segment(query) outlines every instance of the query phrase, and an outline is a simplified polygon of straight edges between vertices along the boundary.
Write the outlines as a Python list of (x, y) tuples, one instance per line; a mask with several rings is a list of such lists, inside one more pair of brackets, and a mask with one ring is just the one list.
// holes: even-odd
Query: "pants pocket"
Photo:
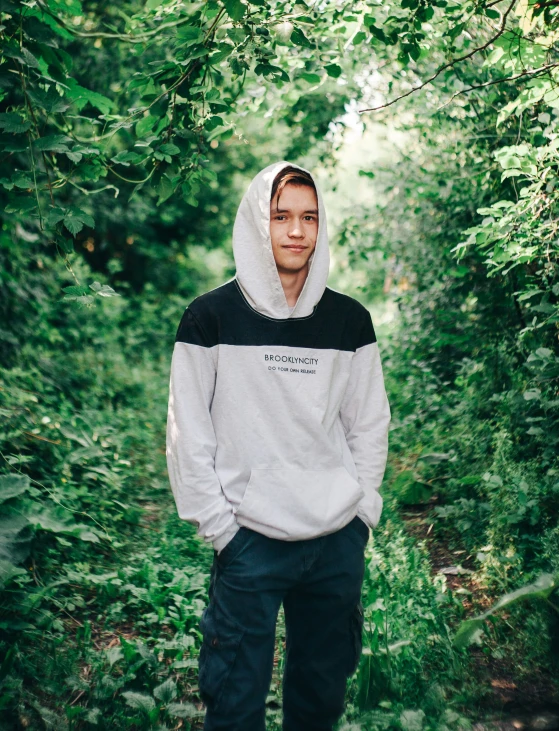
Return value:
[(233, 537), (217, 555), (217, 561), (221, 566), (225, 566), (233, 559), (234, 559), (240, 549), (241, 549), (249, 529), (241, 526), (237, 532)]
[(364, 622), (364, 609), (361, 601), (359, 601), (350, 618), (350, 635), (351, 659), (349, 671), (349, 675), (353, 675), (356, 671), (359, 665), (362, 652), (362, 641)]
[(370, 529), (364, 522), (362, 519), (356, 516), (343, 529), (353, 542), (357, 542), (360, 548), (364, 551), (370, 537)]
[(370, 530), (368, 525), (357, 515), (352, 522), (354, 526), (363, 538), (364, 542), (367, 543), (370, 537)]
[(244, 631), (228, 621), (226, 617), (220, 617), (217, 622), (211, 603), (204, 611), (200, 620), (200, 627), (203, 637), (203, 641), (200, 649), (198, 681), (200, 697), (208, 707), (214, 709), (223, 701), (228, 679), (234, 664)]

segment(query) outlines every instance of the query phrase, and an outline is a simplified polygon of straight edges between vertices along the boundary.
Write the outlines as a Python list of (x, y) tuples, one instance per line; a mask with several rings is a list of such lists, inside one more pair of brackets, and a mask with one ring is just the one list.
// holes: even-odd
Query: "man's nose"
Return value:
[(297, 223), (289, 233), (289, 236), (297, 238), (301, 238), (303, 236), (302, 229)]

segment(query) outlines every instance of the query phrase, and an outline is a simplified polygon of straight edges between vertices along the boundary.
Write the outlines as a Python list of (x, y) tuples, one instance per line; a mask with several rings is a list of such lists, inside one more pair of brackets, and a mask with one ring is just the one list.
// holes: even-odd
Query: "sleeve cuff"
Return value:
[(365, 524), (369, 529), (371, 526), (370, 522), (368, 518), (365, 514), (364, 512), (360, 511), (357, 512), (357, 517), (359, 517)]

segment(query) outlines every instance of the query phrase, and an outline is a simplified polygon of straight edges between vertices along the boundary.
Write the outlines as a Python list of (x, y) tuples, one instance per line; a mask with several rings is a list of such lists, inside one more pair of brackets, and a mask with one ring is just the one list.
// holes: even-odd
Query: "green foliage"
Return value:
[[(340, 15), (333, 5), (325, 14), (309, 8), (291, 15), (283, 2), (247, 4), (238, 0), (186, 4), (146, 2), (106, 7), (48, 1), (31, 5), (6, 2), (2, 8), (3, 57), (0, 66), (0, 98), (6, 111), (0, 113), (0, 183), (4, 192), (4, 222), (14, 230), (19, 224), (40, 246), (60, 253), (80, 292), (71, 294), (76, 305), (92, 306), (97, 300), (77, 276), (72, 261), (100, 237), (108, 254), (116, 251), (118, 235), (105, 236), (104, 213), (119, 196), (127, 206), (145, 201), (158, 217), (162, 204), (198, 208), (207, 189), (218, 187), (218, 175), (210, 157), (219, 144), (244, 142), (238, 119), (249, 111), (281, 117), (292, 130), (290, 156), (305, 153), (320, 138), (349, 95), (336, 81), (353, 66), (340, 44), (340, 24), (331, 29), (331, 17)], [(308, 106), (307, 90), (309, 82), (321, 88), (313, 93), (314, 103)], [(101, 295), (113, 294), (107, 284)], [(280, 32), (288, 24), (292, 33)]]
[(426, 546), (415, 542), (405, 531), (395, 498), (386, 497), (383, 522), (374, 531), (366, 554), (367, 562), (362, 599), (365, 615), (362, 658), (349, 688), (347, 721), (354, 719), (373, 729), (410, 729), (420, 722), (419, 728), (443, 729), (447, 723), (453, 728), (471, 728), (460, 707), (460, 692), (464, 684), (466, 669), (458, 660), (453, 647), (449, 625), (456, 613), (459, 603), (447, 586), (443, 574), (433, 575)]
[(382, 532), (376, 531), (373, 549), (364, 586), (365, 630), (364, 654), (358, 674), (358, 703), (363, 710), (376, 706), (381, 701), (400, 701), (407, 707), (421, 703), (424, 694), (443, 669), (452, 672), (452, 656), (449, 650), (448, 630), (444, 622), (444, 607), (450, 598), (445, 592), (440, 575), (435, 583), (431, 578), (426, 554), (408, 538), (396, 520), (390, 520), (390, 513), (387, 507), (388, 516)]
[(542, 574), (534, 582), (502, 597), (489, 609), (481, 615), (467, 620), (460, 625), (453, 641), (453, 645), (459, 649), (468, 645), (476, 634), (483, 630), (484, 620), (499, 610), (521, 600), (542, 599), (547, 600), (559, 586), (559, 575), (554, 576), (550, 574)]
[[(403, 507), (417, 505), (429, 512), (430, 535), (474, 559), (476, 581), (487, 591), (508, 597), (521, 586), (532, 586), (539, 575), (555, 575), (558, 568), (558, 393), (557, 389), (559, 278), (557, 239), (557, 143), (559, 115), (555, 38), (559, 22), (559, 12), (549, 4), (427, 3), (406, 2), (376, 6), (364, 19), (374, 47), (384, 60), (385, 105), (390, 107), (390, 126), (399, 133), (397, 149), (373, 169), (359, 172), (370, 184), (372, 204), (353, 207), (339, 238), (351, 263), (369, 272), (369, 297), (379, 300), (391, 294), (398, 308), (380, 343), (392, 407), (391, 472), (385, 488)], [(514, 604), (506, 623), (486, 622), (487, 634), (479, 639), (484, 653), (498, 645), (557, 676), (557, 621), (544, 605), (530, 609)], [(421, 461), (421, 454), (446, 454), (441, 461)], [(384, 286), (379, 283), (378, 265), (384, 269)], [(427, 25), (423, 14), (430, 7)]]

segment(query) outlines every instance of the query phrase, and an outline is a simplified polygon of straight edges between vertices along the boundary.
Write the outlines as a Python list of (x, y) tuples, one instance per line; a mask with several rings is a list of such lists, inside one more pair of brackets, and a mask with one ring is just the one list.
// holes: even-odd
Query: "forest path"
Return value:
[[(519, 664), (514, 656), (501, 653), (497, 645), (490, 640), (490, 653), (473, 644), (469, 649), (477, 681), (489, 690), (484, 703), (487, 716), (473, 727), (473, 731), (508, 731), (527, 730), (552, 731), (559, 730), (559, 691), (545, 672), (533, 673), (529, 679), (519, 671)], [(429, 554), (432, 576), (441, 573), (445, 575), (449, 590), (462, 597), (461, 601), (465, 611), (464, 619), (482, 613), (494, 603), (495, 597), (491, 596), (476, 574), (474, 557), (465, 550), (451, 548), (445, 540), (433, 533), (431, 516), (433, 505), (408, 506), (400, 512), (407, 531), (415, 540), (424, 544)], [(506, 620), (506, 613), (500, 616)]]

